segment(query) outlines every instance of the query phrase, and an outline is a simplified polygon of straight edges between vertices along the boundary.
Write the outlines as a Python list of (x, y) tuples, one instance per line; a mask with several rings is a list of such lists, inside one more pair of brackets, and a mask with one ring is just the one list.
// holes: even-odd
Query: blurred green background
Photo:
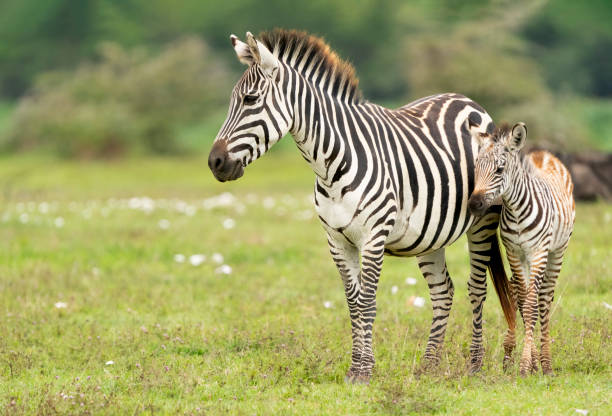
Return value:
[[(224, 118), (231, 89), (243, 69), (234, 56), (228, 39), (231, 32), (243, 38), (246, 31), (256, 32), (277, 27), (302, 29), (324, 37), (335, 51), (355, 65), (366, 99), (394, 107), (427, 94), (450, 91), (466, 94), (484, 106), (496, 121), (527, 121), (531, 140), (556, 151), (612, 150), (612, 2), (605, 0), (496, 1), (454, 0), (431, 1), (369, 0), (349, 0), (296, 2), (239, 0), (235, 1), (169, 0), (6, 0), (0, 3), (0, 148), (2, 152), (37, 152), (84, 159), (115, 157), (132, 154), (202, 154), (207, 150)], [(288, 147), (287, 140), (279, 148)]]

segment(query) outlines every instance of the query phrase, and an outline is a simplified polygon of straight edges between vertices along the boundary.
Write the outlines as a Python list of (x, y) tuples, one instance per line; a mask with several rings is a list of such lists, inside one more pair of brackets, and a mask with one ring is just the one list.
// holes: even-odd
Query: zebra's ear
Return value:
[(238, 37), (233, 34), (229, 36), (233, 47), (240, 62), (246, 65), (252, 65), (255, 61), (248, 44), (239, 40)]
[(525, 123), (519, 122), (513, 126), (512, 131), (507, 140), (507, 147), (512, 151), (516, 151), (520, 150), (523, 146), (527, 135), (527, 131)]
[(262, 42), (256, 40), (253, 35), (249, 32), (247, 32), (247, 42), (250, 49), (251, 53), (255, 58), (255, 62), (259, 64), (266, 73), (271, 76), (273, 74), (274, 70), (278, 68), (279, 64), (277, 59), (268, 49)]

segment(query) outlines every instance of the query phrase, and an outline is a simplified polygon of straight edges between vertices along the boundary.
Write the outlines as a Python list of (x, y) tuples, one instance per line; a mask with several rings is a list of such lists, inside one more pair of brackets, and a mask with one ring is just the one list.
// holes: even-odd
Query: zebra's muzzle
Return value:
[(226, 142), (221, 140), (214, 143), (209, 155), (208, 164), (215, 178), (221, 182), (238, 179), (244, 174), (244, 168), (240, 160), (230, 160), (228, 152)]

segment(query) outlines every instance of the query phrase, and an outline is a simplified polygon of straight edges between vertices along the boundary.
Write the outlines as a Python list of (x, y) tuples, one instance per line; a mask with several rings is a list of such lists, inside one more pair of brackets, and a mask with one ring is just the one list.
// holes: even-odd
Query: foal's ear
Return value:
[(476, 124), (468, 117), (465, 122), (465, 126), (467, 130), (471, 135), (473, 139), (477, 142), (479, 147), (483, 146), (486, 140), (490, 139), (490, 135), (479, 130), (480, 126), (479, 124)]
[(516, 151), (520, 150), (523, 146), (527, 135), (527, 131), (525, 123), (519, 122), (514, 125), (512, 129), (511, 133), (508, 137), (506, 145), (507, 145), (508, 149), (512, 151)]

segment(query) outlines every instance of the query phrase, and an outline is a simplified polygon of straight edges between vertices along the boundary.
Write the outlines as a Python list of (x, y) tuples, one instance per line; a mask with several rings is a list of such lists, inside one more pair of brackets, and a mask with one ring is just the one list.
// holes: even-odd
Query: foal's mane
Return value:
[[(301, 65), (301, 73), (311, 79), (315, 74), (327, 73), (327, 85), (333, 83), (333, 94), (343, 93), (351, 102), (361, 102), (363, 98), (358, 86), (359, 82), (352, 64), (342, 59), (320, 38), (303, 31), (279, 29), (278, 28), (271, 31), (262, 32), (258, 37), (271, 52), (279, 59), (294, 68), (303, 60), (305, 64)], [(316, 68), (318, 65), (318, 69), (307, 74), (305, 72), (309, 67)]]

